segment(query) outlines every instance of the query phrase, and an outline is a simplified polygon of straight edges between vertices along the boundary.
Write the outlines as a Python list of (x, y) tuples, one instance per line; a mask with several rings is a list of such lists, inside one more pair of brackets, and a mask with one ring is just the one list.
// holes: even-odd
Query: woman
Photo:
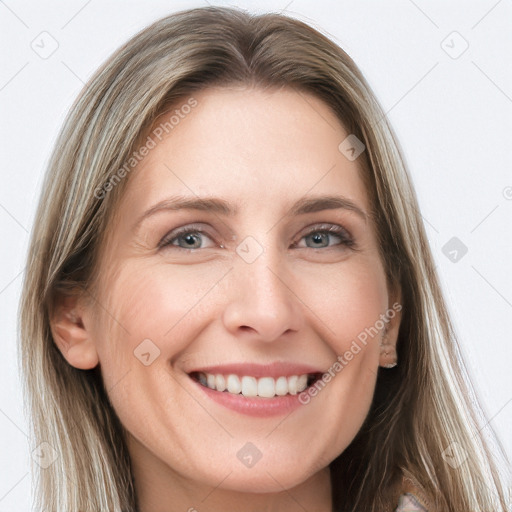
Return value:
[(22, 300), (21, 323), (22, 360), (36, 443), (43, 462), (39, 464), (38, 506), (40, 510), (93, 511), (256, 510), (363, 511), (506, 511), (507, 498), (491, 456), (480, 434), (412, 187), (390, 128), (374, 96), (353, 62), (340, 48), (307, 25), (280, 15), (253, 16), (230, 8), (204, 8), (181, 12), (160, 20), (130, 40), (90, 80), (69, 114), (51, 161), (37, 215)]

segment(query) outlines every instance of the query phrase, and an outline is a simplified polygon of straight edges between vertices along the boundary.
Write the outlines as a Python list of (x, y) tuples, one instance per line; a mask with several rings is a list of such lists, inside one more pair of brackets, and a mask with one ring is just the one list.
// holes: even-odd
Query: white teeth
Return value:
[(227, 389), (227, 387), (225, 379), (223, 375), (216, 375), (215, 378), (215, 386), (218, 391), (223, 391)]
[(275, 396), (275, 382), (273, 378), (269, 377), (265, 377), (258, 380), (258, 396), (263, 397), (271, 398)]
[(307, 388), (308, 376), (306, 375), (302, 375), (298, 377), (297, 386), (297, 392), (299, 393), (303, 391)]
[(283, 376), (278, 378), (275, 383), (275, 389), (276, 395), (281, 396), (288, 394), (288, 385), (287, 378)]
[(296, 376), (291, 376), (289, 377), (288, 378), (288, 389), (290, 394), (295, 395), (297, 394), (297, 385), (298, 377)]
[(207, 386), (212, 389), (216, 389), (216, 380), (215, 375), (209, 374), (207, 374)]
[(308, 385), (308, 374), (290, 376), (288, 377), (282, 376), (276, 379), (269, 377), (264, 377), (257, 379), (251, 376), (244, 376), (240, 378), (239, 376), (232, 374), (225, 376), (220, 374), (214, 375), (201, 372), (198, 375), (198, 379), (201, 384), (211, 389), (223, 392), (224, 391), (234, 394), (241, 394), (247, 397), (257, 397), (272, 398), (275, 396), (284, 396), (288, 394), (295, 395), (305, 390)]
[(258, 384), (256, 378), (247, 376), (243, 376), (241, 380), (241, 392), (244, 396), (249, 397), (253, 397), (258, 395)]
[(242, 388), (240, 380), (238, 376), (231, 374), (227, 376), (227, 388), (228, 392), (235, 394), (239, 394), (240, 393)]

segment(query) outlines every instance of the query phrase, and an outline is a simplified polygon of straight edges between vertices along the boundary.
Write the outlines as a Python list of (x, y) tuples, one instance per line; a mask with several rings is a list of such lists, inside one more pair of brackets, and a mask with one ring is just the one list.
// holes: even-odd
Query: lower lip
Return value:
[(191, 377), (192, 381), (211, 399), (217, 403), (227, 408), (242, 414), (257, 417), (268, 417), (281, 415), (290, 413), (303, 405), (299, 400), (299, 394), (295, 395), (276, 396), (272, 398), (254, 397), (246, 397), (241, 394), (237, 395), (227, 392), (220, 392), (204, 386)]

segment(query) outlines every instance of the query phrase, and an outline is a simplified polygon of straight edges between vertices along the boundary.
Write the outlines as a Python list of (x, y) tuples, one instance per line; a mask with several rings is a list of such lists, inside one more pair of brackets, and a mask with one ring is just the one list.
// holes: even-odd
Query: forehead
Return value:
[(156, 120), (146, 142), (151, 147), (132, 173), (120, 207), (129, 205), (129, 213), (145, 209), (171, 195), (224, 198), (240, 210), (250, 210), (261, 215), (282, 214), (291, 204), (303, 196), (339, 193), (368, 210), (368, 199), (360, 174), (361, 170), (357, 160), (349, 160), (339, 147), (349, 134), (329, 106), (315, 96), (291, 89), (269, 90), (239, 88), (216, 88), (202, 91), (184, 99)]

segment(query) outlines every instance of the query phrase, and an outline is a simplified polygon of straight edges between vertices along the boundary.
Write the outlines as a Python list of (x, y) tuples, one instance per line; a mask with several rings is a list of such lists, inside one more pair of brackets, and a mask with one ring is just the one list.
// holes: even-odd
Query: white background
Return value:
[[(396, 131), (412, 174), (439, 272), (468, 367), (493, 428), (512, 458), (512, 341), (509, 328), (512, 317), (512, 85), (512, 5), (505, 0), (457, 1), (395, 0), (389, 1), (284, 1), (240, 2), (235, 4), (253, 11), (280, 11), (308, 22), (333, 39), (352, 56), (371, 84)], [(19, 382), (16, 349), (16, 318), (29, 234), (47, 160), (68, 108), (94, 70), (122, 43), (151, 22), (176, 10), (207, 5), (205, 1), (33, 1), (0, 0), (0, 44), (3, 52), (0, 70), (0, 176), (0, 315), (2, 355), (0, 377), (0, 511), (30, 511), (29, 447)], [(467, 246), (469, 252), (455, 264), (442, 252), (443, 246), (454, 236)], [(58, 44), (56, 51), (44, 60), (30, 46)], [(229, 5), (212, 1), (211, 5)]]

